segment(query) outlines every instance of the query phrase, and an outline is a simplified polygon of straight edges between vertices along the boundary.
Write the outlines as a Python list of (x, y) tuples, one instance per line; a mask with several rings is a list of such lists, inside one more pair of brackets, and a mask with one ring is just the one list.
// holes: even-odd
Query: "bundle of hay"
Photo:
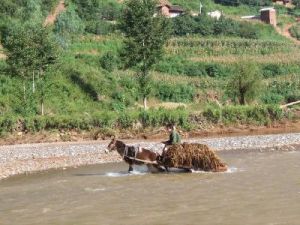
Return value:
[(170, 146), (166, 152), (162, 156), (162, 164), (167, 167), (184, 168), (188, 168), (196, 170), (210, 171), (217, 172), (226, 171), (227, 167), (220, 159), (215, 153), (214, 151), (210, 149), (207, 145), (194, 143), (185, 143), (183, 144)]

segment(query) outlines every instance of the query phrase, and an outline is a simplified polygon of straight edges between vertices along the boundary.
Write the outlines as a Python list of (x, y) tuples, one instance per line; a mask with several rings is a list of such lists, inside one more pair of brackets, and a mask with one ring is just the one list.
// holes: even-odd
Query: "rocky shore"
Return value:
[[(104, 152), (109, 141), (89, 141), (91, 142), (71, 143), (54, 143), (32, 144), (0, 146), (0, 179), (6, 178), (13, 175), (45, 170), (79, 166), (122, 161), (121, 157), (115, 152), (108, 154)], [(188, 142), (198, 142), (206, 144), (217, 151), (233, 151), (235, 150), (252, 151), (256, 150), (261, 151), (287, 151), (296, 150), (296, 146), (300, 146), (300, 133), (291, 133), (289, 134), (263, 135), (251, 136), (226, 137), (216, 138), (203, 138), (184, 140)], [(154, 151), (160, 151), (164, 146), (156, 141), (127, 140), (126, 143), (132, 145), (138, 145)]]

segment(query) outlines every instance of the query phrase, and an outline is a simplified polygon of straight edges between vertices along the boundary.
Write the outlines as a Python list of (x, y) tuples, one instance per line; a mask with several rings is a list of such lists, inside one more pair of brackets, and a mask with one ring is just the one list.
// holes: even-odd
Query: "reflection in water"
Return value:
[(27, 224), (50, 225), (62, 224), (67, 225), (82, 224), (170, 224), (174, 225), (178, 224), (231, 224), (299, 224), (300, 218), (300, 172), (299, 168), (300, 152), (288, 153), (221, 153), (222, 158), (232, 167), (228, 173), (195, 173), (147, 174), (142, 168), (130, 174), (126, 173), (128, 166), (122, 163), (92, 166), (62, 171), (53, 171), (25, 176), (17, 176), (0, 182), (0, 224), (9, 225)]

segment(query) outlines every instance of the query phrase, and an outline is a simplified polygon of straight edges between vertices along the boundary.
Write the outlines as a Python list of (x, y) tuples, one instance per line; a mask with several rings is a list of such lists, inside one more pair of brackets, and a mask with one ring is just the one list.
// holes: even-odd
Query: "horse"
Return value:
[(141, 165), (146, 164), (150, 172), (164, 172), (163, 168), (157, 164), (157, 159), (160, 155), (159, 154), (146, 149), (132, 146), (128, 146), (123, 142), (114, 138), (113, 138), (109, 144), (106, 150), (106, 153), (116, 150), (123, 159), (129, 166), (128, 172), (134, 171), (133, 170), (133, 165)]

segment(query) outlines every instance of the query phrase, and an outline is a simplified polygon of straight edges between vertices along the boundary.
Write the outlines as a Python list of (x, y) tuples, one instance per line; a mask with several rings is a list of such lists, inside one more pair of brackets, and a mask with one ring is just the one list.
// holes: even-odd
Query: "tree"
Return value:
[(295, 7), (299, 9), (300, 7), (300, 0), (293, 0), (292, 2), (295, 6)]
[(71, 38), (75, 35), (83, 34), (85, 29), (85, 27), (81, 19), (78, 15), (76, 11), (76, 7), (72, 4), (69, 4), (67, 10), (63, 12), (60, 14), (55, 22), (54, 27), (54, 31), (56, 34), (61, 45), (65, 47), (67, 47)]
[(259, 94), (261, 90), (262, 84), (262, 80), (260, 75), (259, 75), (257, 67), (253, 64), (244, 62), (246, 63), (237, 64), (234, 74), (227, 84), (227, 93), (234, 99), (238, 99), (239, 104), (244, 105), (250, 102), (256, 98)]
[(161, 15), (153, 16), (156, 12), (156, 1), (150, 0), (129, 0), (126, 5), (126, 7), (120, 21), (120, 27), (126, 38), (124, 42), (124, 47), (121, 56), (127, 68), (135, 68), (137, 72), (137, 76), (139, 83), (140, 89), (143, 99), (145, 110), (147, 107), (147, 98), (151, 91), (149, 72), (153, 66), (163, 56), (163, 47), (170, 35), (170, 24), (169, 20)]
[[(40, 81), (42, 81), (44, 77), (44, 73), (50, 65), (54, 64), (58, 56), (59, 51), (58, 46), (51, 32), (48, 28), (44, 28), (41, 24), (33, 24), (16, 24), (11, 26), (8, 30), (5, 37), (3, 37), (3, 44), (7, 57), (7, 62), (13, 74), (21, 76), (23, 80), (24, 99), (24, 103), (26, 103), (26, 80), (32, 77), (32, 86), (33, 94), (35, 91), (35, 73), (39, 74)], [(42, 113), (43, 111), (43, 94), (42, 96), (41, 104), (42, 106)]]

